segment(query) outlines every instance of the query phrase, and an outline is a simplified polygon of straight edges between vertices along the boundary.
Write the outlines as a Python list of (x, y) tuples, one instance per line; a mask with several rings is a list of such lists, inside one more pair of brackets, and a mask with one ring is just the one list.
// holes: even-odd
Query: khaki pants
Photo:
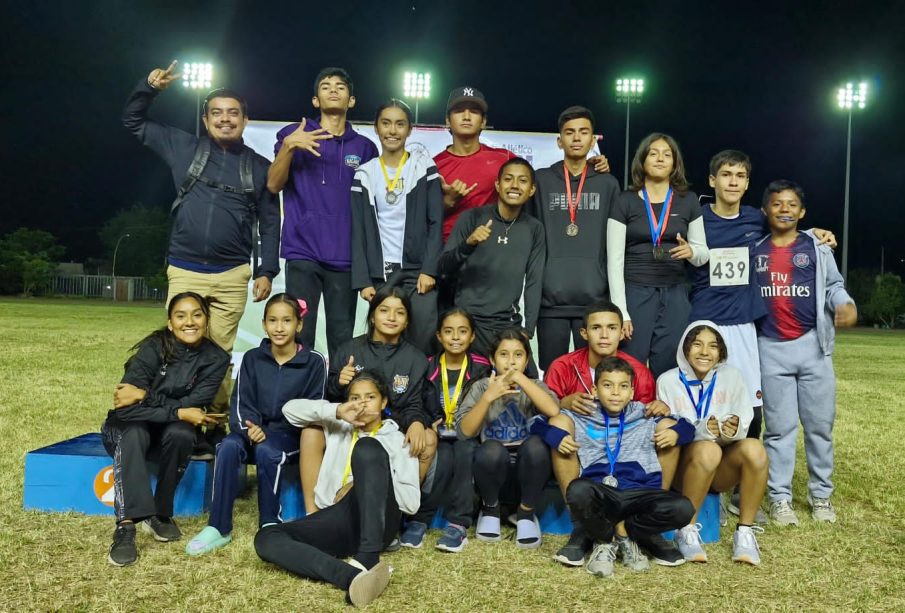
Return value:
[[(175, 294), (187, 291), (193, 291), (206, 298), (210, 306), (210, 316), (207, 336), (227, 352), (231, 354), (241, 318), (244, 312), (248, 293), (248, 284), (252, 271), (247, 263), (221, 273), (199, 273), (172, 266), (167, 266), (168, 287), (167, 306)], [(232, 366), (231, 365), (212, 405), (215, 409), (228, 411), (232, 380)]]

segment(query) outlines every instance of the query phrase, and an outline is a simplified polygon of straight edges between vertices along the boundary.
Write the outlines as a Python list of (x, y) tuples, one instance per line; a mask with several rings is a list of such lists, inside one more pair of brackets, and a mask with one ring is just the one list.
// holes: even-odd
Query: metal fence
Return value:
[(53, 278), (51, 286), (51, 293), (59, 295), (77, 296), (114, 299), (114, 287), (116, 301), (154, 300), (163, 300), (166, 296), (166, 289), (153, 288), (149, 286), (146, 279), (142, 277), (131, 277), (104, 275), (58, 275)]

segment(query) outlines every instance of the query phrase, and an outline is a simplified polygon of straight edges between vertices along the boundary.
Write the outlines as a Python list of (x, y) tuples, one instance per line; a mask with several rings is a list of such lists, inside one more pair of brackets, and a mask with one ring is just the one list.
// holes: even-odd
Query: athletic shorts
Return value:
[(763, 405), (761, 386), (761, 375), (756, 328), (754, 323), (732, 325), (721, 325), (717, 326), (726, 344), (728, 352), (728, 364), (736, 368), (741, 372), (752, 399), (751, 407), (759, 407)]

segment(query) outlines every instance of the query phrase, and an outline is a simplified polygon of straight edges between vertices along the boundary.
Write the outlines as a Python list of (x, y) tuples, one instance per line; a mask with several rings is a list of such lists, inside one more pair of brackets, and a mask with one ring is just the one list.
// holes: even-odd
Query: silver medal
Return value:
[(618, 488), (618, 481), (612, 474), (605, 476), (603, 480), (603, 484), (614, 488)]
[(398, 194), (394, 191), (387, 191), (386, 196), (386, 202), (390, 205), (392, 205), (396, 203), (398, 198)]

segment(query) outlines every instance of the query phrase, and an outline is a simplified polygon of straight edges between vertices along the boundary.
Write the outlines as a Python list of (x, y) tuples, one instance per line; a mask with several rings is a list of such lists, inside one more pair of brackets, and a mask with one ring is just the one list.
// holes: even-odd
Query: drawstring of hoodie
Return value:
[[(344, 163), (344, 138), (340, 137), (341, 149), (340, 155), (339, 157), (338, 172), (337, 179), (340, 184), (342, 180), (342, 166)], [(322, 185), (326, 185), (326, 156), (321, 156), (322, 170)]]

